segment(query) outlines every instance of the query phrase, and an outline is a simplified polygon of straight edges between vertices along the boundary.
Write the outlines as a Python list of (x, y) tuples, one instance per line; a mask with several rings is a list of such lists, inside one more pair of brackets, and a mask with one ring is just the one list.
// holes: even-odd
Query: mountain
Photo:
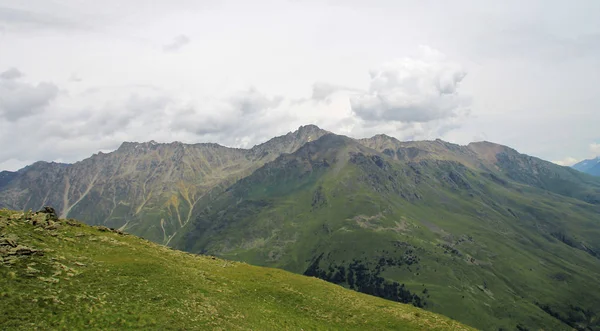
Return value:
[(72, 165), (37, 163), (9, 175), (0, 187), (0, 205), (16, 209), (35, 209), (48, 204), (57, 206), (63, 216), (79, 218), (89, 224), (99, 224), (123, 230), (181, 250), (225, 258), (316, 277), (361, 292), (421, 307), (484, 330), (572, 330), (598, 330), (600, 321), (600, 292), (591, 289), (600, 288), (600, 178), (520, 153), (511, 148), (489, 142), (478, 142), (463, 146), (438, 140), (406, 142), (384, 135), (358, 140), (336, 135), (311, 125), (249, 149), (234, 149), (212, 144), (125, 143), (115, 152), (97, 155)]
[(593, 159), (585, 160), (578, 163), (571, 167), (579, 171), (587, 173), (591, 175), (598, 176), (600, 176), (600, 156)]
[(264, 268), (176, 251), (105, 227), (90, 227), (76, 221), (56, 219), (52, 212), (26, 213), (0, 210), (0, 306), (2, 313), (0, 328), (9, 330), (54, 329), (83, 329), (98, 330), (121, 329), (182, 330), (226, 329), (231, 330), (329, 330), (333, 329), (348, 330), (472, 330), (447, 318), (423, 310), (354, 292), (316, 279), (293, 274), (280, 270)]
[(0, 207), (25, 210), (30, 209), (36, 210), (45, 205), (53, 205), (61, 216), (81, 219), (91, 225), (103, 225), (124, 230), (160, 243), (167, 243), (179, 229), (190, 221), (195, 210), (208, 193), (215, 194), (281, 154), (293, 152), (305, 143), (328, 133), (313, 125), (302, 126), (296, 131), (248, 149), (229, 148), (215, 144), (185, 144), (177, 142), (162, 145), (153, 141), (143, 143), (125, 142), (114, 152), (96, 154), (89, 158), (73, 164), (38, 162), (16, 172), (1, 172), (0, 177)]
[(422, 307), (485, 330), (512, 329), (545, 329), (549, 330), (598, 329), (600, 293), (588, 289), (600, 287), (600, 180), (539, 159), (520, 154), (505, 146), (484, 142), (461, 146), (439, 141), (405, 143), (383, 136), (360, 140), (329, 134), (307, 144), (293, 153), (281, 156), (237, 182), (213, 200), (172, 242), (174, 247), (192, 252), (204, 253), (314, 276), (362, 292)]

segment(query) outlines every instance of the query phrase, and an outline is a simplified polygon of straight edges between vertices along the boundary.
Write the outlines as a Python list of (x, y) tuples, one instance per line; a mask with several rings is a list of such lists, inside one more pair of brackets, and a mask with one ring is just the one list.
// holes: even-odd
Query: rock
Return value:
[(0, 238), (0, 246), (6, 246), (17, 247), (17, 243), (15, 239), (11, 238)]
[(12, 265), (16, 263), (18, 259), (14, 256), (5, 256), (4, 258), (3, 256), (4, 262), (5, 264)]
[(77, 261), (73, 263), (77, 266), (86, 266), (86, 264), (79, 262), (78, 263)]
[(39, 276), (38, 279), (45, 282), (52, 283), (58, 283), (59, 281), (59, 279), (52, 277), (45, 277)]
[(32, 225), (37, 226), (43, 226), (47, 225), (47, 215), (45, 214), (39, 213), (34, 215), (33, 216), (31, 220), (32, 220)]
[(103, 226), (95, 226), (96, 229), (102, 232), (111, 232), (112, 230), (107, 227)]
[(42, 213), (47, 215), (48, 217), (48, 219), (54, 220), (58, 220), (55, 209), (52, 207), (48, 206), (45, 206), (41, 209), (43, 210), (38, 211), (38, 213)]
[(48, 222), (46, 226), (44, 226), (44, 229), (49, 230), (55, 230), (59, 228), (60, 226), (60, 224), (51, 220), (48, 220)]
[(73, 219), (68, 219), (64, 221), (66, 222), (65, 223), (70, 226), (79, 227), (83, 226), (82, 225), (81, 223)]
[(43, 252), (40, 251), (26, 246), (20, 245), (16, 247), (11, 249), (8, 253), (8, 255), (43, 255)]
[(85, 236), (85, 233), (81, 232), (78, 232), (73, 236), (77, 237), (81, 237)]

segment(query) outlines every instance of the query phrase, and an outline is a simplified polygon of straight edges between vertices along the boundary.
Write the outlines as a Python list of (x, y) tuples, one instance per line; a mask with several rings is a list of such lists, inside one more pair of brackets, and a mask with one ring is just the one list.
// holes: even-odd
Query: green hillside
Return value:
[(49, 212), (31, 213), (14, 212), (4, 209), (0, 211), (0, 330), (97, 330), (120, 329), (183, 330), (386, 330), (471, 330), (447, 318), (406, 305), (358, 293), (314, 278), (297, 275), (281, 270), (251, 266), (247, 264), (176, 251), (118, 231), (102, 227), (91, 227), (73, 220), (58, 220)]
[(259, 265), (275, 267), (314, 276), (363, 292), (424, 308), (485, 330), (571, 330), (600, 330), (600, 207), (597, 203), (598, 182), (594, 178), (523, 155), (502, 146), (484, 143), (468, 147), (439, 142), (400, 147), (395, 153), (375, 150), (377, 144), (361, 143), (343, 136), (327, 135), (305, 145), (293, 154), (283, 155), (232, 186), (223, 194), (210, 201), (197, 217), (173, 241), (175, 247), (188, 251), (206, 253)]

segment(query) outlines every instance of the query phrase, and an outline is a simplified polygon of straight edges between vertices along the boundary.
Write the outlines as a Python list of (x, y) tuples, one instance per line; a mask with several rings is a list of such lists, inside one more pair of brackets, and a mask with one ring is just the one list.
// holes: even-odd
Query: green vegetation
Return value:
[(35, 213), (0, 210), (0, 329), (21, 330), (71, 330), (144, 329), (167, 330), (334, 330), (469, 330), (471, 329), (447, 318), (406, 305), (354, 292), (318, 279), (297, 275), (281, 270), (251, 266), (247, 264), (176, 251), (119, 231), (101, 227), (91, 227), (73, 220), (58, 220), (51, 210)]
[(16, 173), (0, 172), (0, 207), (37, 209), (44, 205), (56, 206), (60, 213), (92, 224), (116, 228), (174, 248), (314, 276), (346, 288), (441, 313), (466, 324), (486, 330), (600, 330), (600, 178), (522, 154), (506, 146), (483, 142), (460, 146), (439, 140), (405, 142), (383, 135), (357, 140), (328, 133), (314, 126), (307, 126), (247, 150), (228, 148), (213, 144), (186, 144), (126, 143), (114, 153), (96, 155), (72, 165), (37, 163)]
[[(474, 166), (464, 154), (472, 158), (473, 153), (463, 147), (454, 152), (451, 146), (443, 147), (449, 155), (434, 155), (435, 149), (427, 151), (425, 159), (395, 160), (346, 137), (328, 135), (306, 145), (293, 154), (283, 156), (236, 183), (208, 204), (172, 244), (186, 251), (206, 253), (265, 266), (276, 267), (321, 278), (358, 291), (413, 305), (446, 315), (464, 323), (486, 330), (542, 329), (549, 330), (599, 330), (600, 309), (600, 259), (600, 206), (593, 203), (598, 182), (591, 177), (527, 157), (504, 151), (507, 155), (499, 165)], [(568, 188), (586, 184), (588, 194), (582, 196)]]

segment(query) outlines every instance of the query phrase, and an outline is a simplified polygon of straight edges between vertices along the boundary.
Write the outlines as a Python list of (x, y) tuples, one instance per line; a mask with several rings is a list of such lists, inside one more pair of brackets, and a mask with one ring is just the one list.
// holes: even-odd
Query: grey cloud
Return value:
[(236, 93), (236, 94), (229, 98), (229, 102), (231, 103), (233, 107), (240, 110), (243, 114), (247, 114), (254, 113), (266, 109), (277, 107), (282, 101), (282, 97), (278, 97), (270, 98), (253, 88), (249, 89), (249, 90)]
[(97, 135), (111, 135), (117, 132), (125, 132), (131, 125), (140, 124), (143, 126), (147, 126), (155, 121), (162, 121), (166, 109), (172, 101), (164, 95), (142, 95), (134, 93), (128, 96), (110, 104), (106, 104), (98, 108), (86, 109), (87, 118), (84, 126), (80, 128), (80, 134), (91, 133)]
[[(119, 146), (123, 140), (147, 140), (154, 139), (177, 140), (175, 133), (167, 130), (170, 118), (169, 109), (174, 103), (166, 93), (159, 93), (153, 89), (137, 87), (121, 87), (117, 92), (110, 88), (98, 88), (93, 92), (87, 91), (77, 94), (61, 93), (57, 100), (46, 107), (46, 111), (31, 114), (30, 120), (11, 122), (0, 115), (0, 141), (15, 141), (11, 144), (5, 143), (0, 151), (0, 164), (14, 160), (60, 160), (70, 162), (84, 158), (101, 149), (110, 150)], [(32, 129), (31, 122), (44, 123)], [(19, 139), (13, 140), (16, 135)]]
[(23, 76), (23, 73), (16, 68), (13, 67), (1, 73), (0, 74), (0, 78), (3, 79), (10, 80), (19, 78)]
[(283, 116), (281, 106), (284, 99), (280, 97), (270, 97), (253, 88), (245, 91), (238, 91), (225, 98), (217, 100), (204, 100), (197, 104), (179, 108), (176, 113), (171, 117), (170, 130), (177, 132), (182, 131), (202, 137), (203, 140), (208, 139), (231, 146), (245, 146), (256, 142), (258, 136), (267, 135), (272, 128), (282, 121)]
[(69, 80), (70, 82), (74, 82), (78, 83), (83, 81), (83, 80), (80, 76), (75, 73), (72, 73), (70, 77), (69, 76)]
[(322, 82), (318, 82), (314, 84), (313, 83), (312, 95), (312, 99), (320, 101), (323, 100), (327, 99), (329, 96), (338, 91), (343, 90), (343, 88), (339, 86), (327, 83)]
[(8, 26), (14, 26), (22, 28), (51, 29), (61, 29), (65, 30), (78, 29), (85, 29), (88, 27), (81, 22), (77, 22), (72, 20), (41, 12), (5, 7), (0, 6), (0, 21)]
[(190, 43), (191, 40), (187, 36), (182, 34), (183, 35), (176, 36), (173, 40), (173, 41), (163, 46), (163, 50), (166, 52), (173, 52), (178, 50)]
[(460, 66), (447, 60), (445, 56), (437, 51), (423, 46), (421, 57), (417, 58), (404, 58), (385, 64), (379, 68), (371, 71), (371, 79), (369, 91), (352, 97), (351, 102), (352, 111), (363, 120), (372, 121), (427, 122), (454, 116), (463, 108), (468, 105), (468, 99), (461, 96), (458, 91), (458, 87), (466, 75), (466, 71)]
[[(59, 91), (57, 86), (51, 83), (43, 82), (35, 85), (17, 82), (13, 80), (0, 80), (0, 117), (3, 117), (12, 122), (19, 120), (20, 118), (27, 117), (39, 112), (43, 111), (45, 107), (49, 105), (51, 101), (57, 97)], [(14, 73), (7, 76), (16, 75)]]

